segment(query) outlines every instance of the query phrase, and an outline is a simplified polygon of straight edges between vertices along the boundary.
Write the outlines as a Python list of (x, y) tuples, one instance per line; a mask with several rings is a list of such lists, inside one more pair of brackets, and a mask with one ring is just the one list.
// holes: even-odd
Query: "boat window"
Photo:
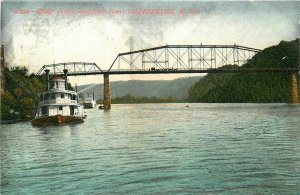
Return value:
[(63, 109), (63, 107), (61, 106), (59, 106), (59, 110), (62, 111)]
[(56, 81), (56, 88), (59, 88), (58, 81)]
[(54, 88), (54, 82), (52, 80), (50, 83), (50, 88)]
[(54, 100), (55, 100), (55, 94), (53, 94), (55, 93), (51, 94), (51, 99)]
[(64, 94), (61, 94), (61, 98), (63, 99), (64, 98)]
[(48, 100), (49, 94), (45, 94), (45, 95), (44, 99), (47, 100)]
[(42, 115), (47, 115), (48, 113), (48, 107), (47, 106), (43, 106), (41, 111), (42, 113)]
[(75, 106), (70, 106), (70, 115), (74, 115), (74, 109), (75, 111), (74, 107)]

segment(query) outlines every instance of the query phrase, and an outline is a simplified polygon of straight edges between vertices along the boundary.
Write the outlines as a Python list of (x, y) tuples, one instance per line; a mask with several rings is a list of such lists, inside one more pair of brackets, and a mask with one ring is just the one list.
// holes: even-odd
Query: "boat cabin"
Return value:
[(60, 77), (54, 77), (50, 82), (50, 89), (55, 89), (66, 90), (66, 83), (64, 78)]

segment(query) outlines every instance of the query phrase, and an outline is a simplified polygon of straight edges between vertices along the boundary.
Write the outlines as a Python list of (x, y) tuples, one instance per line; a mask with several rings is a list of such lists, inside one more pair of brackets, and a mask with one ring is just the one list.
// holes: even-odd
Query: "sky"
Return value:
[[(282, 40), (290, 41), (299, 38), (299, 23), (300, 3), (295, 1), (276, 2), (272, 1), (263, 2), (255, 1), (230, 2), (214, 1), (86, 1), (57, 1), (53, 0), (43, 1), (23, 1), (1, 0), (1, 44), (5, 44), (6, 52), (6, 60), (9, 66), (21, 65), (28, 67), (29, 71), (35, 73), (44, 65), (48, 64), (79, 61), (80, 62), (94, 62), (103, 69), (108, 69), (119, 53), (165, 45), (186, 44), (210, 44), (214, 45), (227, 44), (231, 45), (236, 44), (261, 49), (277, 44)], [(173, 79), (179, 75), (129, 75), (117, 76), (113, 75), (110, 80), (147, 79)], [(71, 82), (83, 84), (104, 82), (102, 76), (70, 77)], [(173, 10), (172, 14), (132, 14), (131, 10), (142, 10), (145, 9), (158, 9)], [(108, 14), (109, 9), (119, 10), (119, 14)], [(195, 11), (194, 14), (188, 13), (191, 9)], [(183, 8), (185, 14), (179, 14)], [(90, 12), (97, 10), (97, 14)]]

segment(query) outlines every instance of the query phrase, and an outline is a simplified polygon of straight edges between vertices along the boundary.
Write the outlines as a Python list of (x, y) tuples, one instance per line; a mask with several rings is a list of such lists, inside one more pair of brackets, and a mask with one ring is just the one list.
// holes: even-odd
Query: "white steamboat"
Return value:
[(46, 70), (47, 84), (47, 90), (39, 95), (39, 99), (38, 104), (35, 115), (35, 119), (31, 121), (32, 125), (59, 125), (71, 123), (76, 123), (83, 122), (83, 119), (86, 117), (83, 106), (78, 104), (78, 100), (77, 93), (71, 90), (67, 90), (67, 70), (64, 70), (64, 77), (58, 76), (53, 77), (49, 82), (49, 70)]

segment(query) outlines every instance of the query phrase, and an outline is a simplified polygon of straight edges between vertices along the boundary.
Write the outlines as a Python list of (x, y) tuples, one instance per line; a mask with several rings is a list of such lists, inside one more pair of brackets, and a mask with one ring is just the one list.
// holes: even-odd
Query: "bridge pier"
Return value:
[(293, 72), (291, 73), (290, 82), (290, 92), (288, 100), (289, 105), (290, 104), (295, 104), (299, 103), (298, 85), (298, 72)]
[(105, 74), (103, 75), (104, 77), (104, 91), (103, 96), (104, 94), (103, 103), (103, 108), (107, 110), (110, 109), (111, 109), (111, 102), (110, 95), (109, 80), (109, 74)]

